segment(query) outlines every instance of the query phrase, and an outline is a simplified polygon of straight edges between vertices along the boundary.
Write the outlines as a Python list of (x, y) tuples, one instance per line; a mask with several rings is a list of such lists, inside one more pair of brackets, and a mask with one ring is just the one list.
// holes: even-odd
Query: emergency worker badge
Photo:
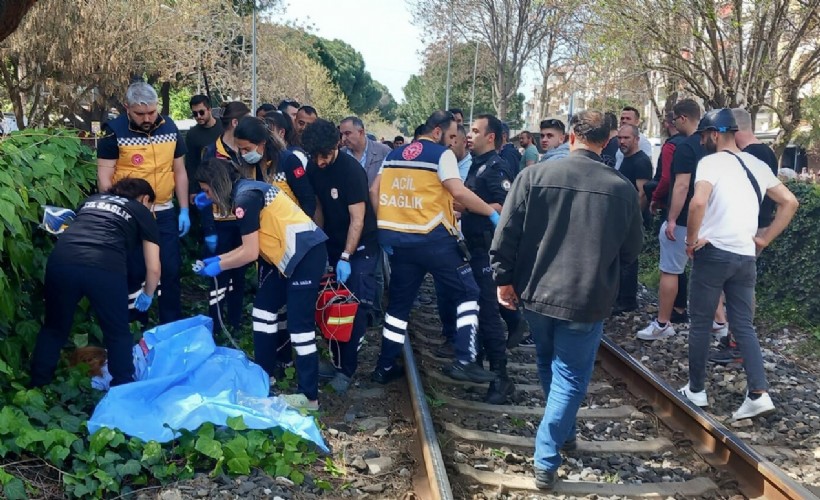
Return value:
[(132, 165), (137, 166), (141, 166), (144, 162), (144, 158), (141, 154), (137, 153), (136, 153), (132, 155), (131, 160)]
[(338, 199), (338, 190), (335, 188), (331, 188), (330, 193), (331, 198), (335, 200), (336, 199)]
[(241, 219), (244, 217), (245, 213), (244, 209), (241, 207), (237, 207), (234, 212), (234, 213), (237, 218), (237, 219)]
[(402, 158), (406, 160), (412, 160), (418, 157), (421, 153), (423, 149), (423, 145), (420, 140), (419, 142), (412, 143), (406, 147), (402, 152)]

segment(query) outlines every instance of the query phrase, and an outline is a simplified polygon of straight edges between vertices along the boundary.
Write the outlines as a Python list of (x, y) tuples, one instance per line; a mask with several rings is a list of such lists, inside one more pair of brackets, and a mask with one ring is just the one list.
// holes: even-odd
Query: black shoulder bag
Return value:
[(730, 151), (725, 151), (737, 159), (742, 167), (745, 171), (747, 176), (753, 187), (758, 201), (758, 205), (762, 205), (763, 198), (761, 193), (759, 184), (754, 176), (746, 165), (740, 157), (734, 153)]

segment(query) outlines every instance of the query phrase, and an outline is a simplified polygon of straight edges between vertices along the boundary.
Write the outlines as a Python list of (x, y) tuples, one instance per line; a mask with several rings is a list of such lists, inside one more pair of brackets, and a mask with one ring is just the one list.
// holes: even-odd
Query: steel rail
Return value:
[(648, 401), (652, 406), (656, 415), (671, 429), (680, 430), (688, 437), (694, 438), (693, 447), (710, 465), (729, 471), (737, 482), (739, 490), (747, 497), (754, 498), (802, 500), (819, 498), (798, 482), (789, 477), (779, 468), (745, 443), (724, 426), (680, 394), (671, 386), (648, 369), (605, 335), (598, 353), (602, 368), (608, 373), (624, 382), (629, 392)]
[(411, 397), (412, 405), (421, 440), (421, 447), (425, 466), (428, 472), (427, 476), (432, 497), (432, 500), (454, 500), (453, 494), (434, 426), (431, 413), (428, 405), (422, 383), (409, 341), (405, 341), (403, 349), (404, 366)]

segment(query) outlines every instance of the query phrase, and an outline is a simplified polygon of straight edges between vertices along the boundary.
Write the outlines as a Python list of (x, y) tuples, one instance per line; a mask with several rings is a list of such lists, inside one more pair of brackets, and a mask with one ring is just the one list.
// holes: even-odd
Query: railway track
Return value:
[[(605, 336), (599, 354), (590, 390), (578, 416), (578, 449), (567, 453), (555, 490), (544, 496), (582, 497), (589, 495), (624, 498), (727, 498), (738, 495), (750, 498), (794, 499), (818, 498), (717, 421), (681, 397), (674, 390)], [(535, 432), (543, 414), (544, 398), (538, 380), (533, 349), (515, 349), (507, 366), (517, 387), (512, 404), (499, 406), (482, 403), (486, 385), (452, 381), (439, 371), (449, 360), (436, 357), (433, 350), (441, 343), (439, 320), (434, 305), (417, 308), (410, 319), (411, 343), (405, 345), (405, 366), (430, 494), (433, 499), (489, 498), (502, 495), (506, 498), (531, 498), (539, 492), (533, 484), (532, 465)]]

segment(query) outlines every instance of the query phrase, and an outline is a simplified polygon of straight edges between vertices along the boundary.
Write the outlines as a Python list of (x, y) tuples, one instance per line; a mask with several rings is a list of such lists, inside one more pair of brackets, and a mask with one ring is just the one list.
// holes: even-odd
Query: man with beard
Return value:
[(315, 122), (318, 118), (318, 114), (316, 109), (309, 105), (303, 105), (298, 109), (293, 125), (295, 136), (297, 140), (296, 142), (301, 142), (301, 137), (306, 127)]
[[(732, 417), (734, 421), (772, 413), (775, 409), (770, 397), (760, 347), (753, 324), (756, 274), (756, 254), (767, 246), (787, 227), (798, 207), (797, 199), (777, 178), (765, 163), (737, 147), (735, 137), (738, 128), (731, 110), (725, 108), (708, 112), (699, 123), (697, 131), (708, 155), (699, 161), (695, 176), (695, 192), (689, 204), (689, 213), (686, 235), (686, 252), (693, 261), (690, 287), (691, 325), (689, 340), (689, 381), (679, 392), (697, 406), (708, 406), (706, 387), (706, 366), (711, 337), (711, 319), (723, 291), (728, 307), (728, 316), (736, 342), (742, 354), (747, 383), (746, 399)], [(758, 215), (764, 194), (776, 204), (775, 216), (767, 228), (758, 233)]]
[[(179, 239), (190, 231), (188, 180), (184, 160), (186, 150), (176, 125), (170, 118), (159, 115), (157, 110), (158, 98), (155, 90), (145, 82), (135, 82), (128, 87), (125, 98), (126, 113), (106, 123), (104, 128), (105, 136), (99, 141), (97, 151), (97, 185), (100, 192), (108, 191), (113, 184), (127, 177), (144, 179), (150, 184), (156, 195), (152, 210), (156, 219), (159, 231), (160, 258), (162, 273), (159, 301), (159, 323), (163, 324), (177, 320), (182, 317), (181, 304), (180, 273), (181, 261)], [(128, 285), (130, 302), (138, 297), (145, 275), (144, 260), (141, 247), (128, 260)], [(179, 216), (174, 209), (174, 193), (179, 207)], [(147, 314), (141, 313), (138, 319), (147, 322)]]
[(495, 223), (499, 214), (465, 186), (459, 175), (456, 157), (449, 147), (457, 136), (456, 122), (452, 113), (440, 110), (433, 113), (419, 130), (419, 140), (394, 150), (387, 156), (370, 189), (371, 202), (376, 211), (380, 243), (390, 257), (391, 275), (389, 289), (390, 302), (385, 315), (381, 353), (370, 380), (384, 384), (400, 376), (403, 370), (395, 363), (406, 340), (407, 323), (414, 299), (425, 276), (429, 272), (447, 294), (452, 297), (457, 309), (457, 329), (454, 340), (455, 362), (445, 371), (451, 378), (478, 383), (488, 383), (496, 377), (475, 364), (479, 293), (464, 244), (460, 241), (453, 209), (453, 199), (477, 216), (489, 217)]
[[(209, 97), (200, 94), (192, 97), (189, 102), (192, 115), (197, 124), (188, 131), (185, 138), (187, 152), (185, 158), (185, 164), (188, 178), (195, 178), (196, 169), (201, 162), (204, 149), (216, 142), (223, 132), (222, 122), (213, 116)], [(199, 187), (194, 183), (189, 183), (189, 190), (191, 194), (199, 193)]]

